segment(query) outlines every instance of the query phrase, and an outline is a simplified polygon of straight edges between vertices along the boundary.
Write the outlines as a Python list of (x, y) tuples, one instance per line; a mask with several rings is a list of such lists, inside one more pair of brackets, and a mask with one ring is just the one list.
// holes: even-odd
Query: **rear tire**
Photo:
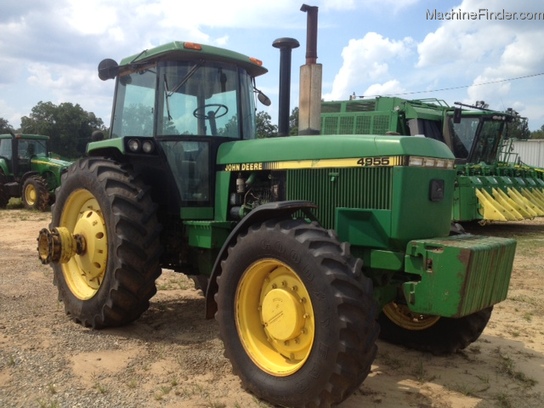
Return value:
[(291, 407), (328, 407), (339, 403), (349, 396), (361, 384), (368, 374), (377, 350), (375, 343), (379, 330), (375, 320), (377, 307), (372, 297), (372, 283), (361, 274), (362, 262), (350, 256), (349, 245), (339, 243), (334, 232), (326, 230), (313, 223), (290, 219), (286, 220), (270, 220), (254, 226), (239, 236), (236, 244), (229, 249), (227, 258), (222, 263), (222, 274), (218, 279), (219, 290), (216, 296), (220, 334), (225, 346), (225, 354), (247, 390), (272, 403)]
[(52, 209), (52, 227), (65, 227), (73, 234), (83, 235), (86, 242), (86, 252), (74, 256), (65, 264), (53, 264), (54, 280), (59, 292), (59, 299), (64, 303), (66, 312), (77, 322), (88, 327), (99, 328), (123, 325), (137, 319), (149, 306), (149, 300), (156, 292), (155, 280), (161, 273), (159, 261), (161, 250), (159, 239), (160, 227), (156, 218), (156, 206), (150, 198), (149, 190), (132, 172), (130, 168), (107, 159), (97, 158), (84, 158), (73, 164), (63, 176), (63, 180)]
[(450, 354), (463, 349), (478, 339), (489, 321), (493, 306), (460, 318), (451, 318), (413, 314), (408, 311), (407, 307), (393, 302), (385, 306), (378, 319), (381, 329), (380, 338), (389, 342), (417, 350), (439, 355)]
[(4, 185), (7, 181), (7, 179), (2, 170), (0, 168), (0, 208), (6, 208), (10, 198), (5, 191), (4, 186)]
[(50, 197), (46, 180), (39, 176), (31, 176), (24, 181), (22, 192), (22, 200), (25, 208), (44, 212), (48, 210), (49, 206)]

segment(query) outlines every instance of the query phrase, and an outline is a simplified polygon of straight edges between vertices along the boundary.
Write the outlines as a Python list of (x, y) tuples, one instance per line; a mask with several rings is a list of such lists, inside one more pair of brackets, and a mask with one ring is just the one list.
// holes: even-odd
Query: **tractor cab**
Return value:
[(0, 135), (0, 157), (5, 161), (6, 165), (4, 170), (5, 175), (10, 174), (16, 178), (31, 170), (31, 159), (39, 157), (47, 157), (48, 153), (47, 148), (47, 143), (50, 137), (38, 135), (4, 135)]
[[(116, 92), (111, 125), (111, 137), (123, 140), (121, 151), (131, 157), (131, 161), (137, 168), (140, 158), (149, 177), (154, 177), (149, 171), (150, 160), (155, 161), (157, 169), (167, 169), (171, 176), (162, 191), (177, 191), (177, 196), (170, 199), (173, 208), (199, 209), (197, 219), (212, 217), (215, 155), (218, 146), (225, 141), (255, 139), (255, 94), (265, 103), (270, 101), (255, 87), (254, 78), (266, 72), (259, 61), (234, 52), (188, 42), (174, 42), (125, 59), (118, 65), (110, 59), (103, 61), (99, 66), (99, 77), (104, 80), (116, 77)], [(110, 142), (104, 141), (88, 145), (89, 154), (99, 154), (101, 144)]]
[(47, 210), (48, 206), (54, 199), (54, 191), (60, 184), (61, 175), (71, 163), (66, 161), (50, 157), (48, 149), (49, 137), (44, 135), (24, 134), (12, 134), (0, 134), (0, 208), (5, 208), (11, 198), (21, 198), (25, 207), (42, 211)]
[(454, 111), (449, 111), (445, 125), (445, 134), (449, 133), (453, 143), (453, 152), (456, 157), (456, 163), (460, 164), (469, 163), (481, 163), (492, 164), (496, 162), (501, 144), (503, 142), (505, 129), (507, 123), (513, 120), (514, 117), (505, 113), (500, 113), (481, 111), (465, 110), (461, 111), (457, 109)]

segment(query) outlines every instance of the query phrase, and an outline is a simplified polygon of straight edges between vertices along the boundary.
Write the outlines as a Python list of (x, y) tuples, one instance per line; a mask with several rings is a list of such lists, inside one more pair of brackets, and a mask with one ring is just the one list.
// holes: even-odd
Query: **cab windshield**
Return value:
[(242, 139), (255, 139), (255, 114), (252, 78), (245, 71), (232, 64), (201, 61), (166, 61), (144, 67), (135, 72), (121, 73), (117, 91), (117, 101), (114, 113), (113, 131), (114, 137), (133, 136), (215, 136)]
[(453, 130), (453, 141), (455, 158), (466, 159), (472, 163), (478, 163), (480, 162), (491, 163), (496, 160), (497, 152), (502, 136), (502, 131), (505, 124), (501, 121), (494, 120), (490, 117), (462, 117), (460, 123), (455, 123), (450, 116), (450, 125)]

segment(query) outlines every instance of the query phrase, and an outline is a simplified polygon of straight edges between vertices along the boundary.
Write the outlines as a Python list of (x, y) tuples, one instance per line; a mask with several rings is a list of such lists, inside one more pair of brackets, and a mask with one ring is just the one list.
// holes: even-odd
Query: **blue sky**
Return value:
[(303, 3), (319, 7), (318, 60), (323, 66), (323, 97), (327, 100), (347, 99), (351, 95), (397, 95), (408, 98), (437, 98), (452, 104), (456, 101), (470, 103), (483, 99), (494, 109), (513, 108), (528, 118), (531, 131), (544, 125), (544, 5), (541, 0), (335, 0), (296, 1), (290, 0), (201, 0), (193, 2), (174, 0), (55, 0), (3, 0), (0, 6), (0, 116), (16, 127), (39, 101), (76, 103), (109, 123), (114, 81), (103, 82), (98, 79), (96, 67), (103, 58), (112, 58), (118, 61), (124, 57), (172, 40), (195, 41), (231, 49), (261, 59), (269, 70), (267, 75), (258, 79), (257, 86), (272, 99), (272, 107), (259, 106), (259, 110), (267, 110), (277, 123), (279, 51), (271, 46), (274, 40), (281, 37), (295, 37), (302, 45), (293, 51), (292, 94), (291, 108), (298, 105), (299, 66), (305, 63), (306, 31), (306, 14), (299, 10)]

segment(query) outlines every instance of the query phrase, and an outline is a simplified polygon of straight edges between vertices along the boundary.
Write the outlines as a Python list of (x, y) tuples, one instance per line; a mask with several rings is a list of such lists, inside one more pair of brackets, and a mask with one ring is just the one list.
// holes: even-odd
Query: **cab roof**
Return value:
[(137, 54), (125, 58), (119, 63), (120, 67), (128, 67), (134, 64), (144, 64), (152, 61), (166, 59), (180, 60), (200, 58), (221, 62), (227, 62), (236, 64), (242, 67), (251, 75), (255, 77), (266, 73), (268, 70), (262, 66), (262, 62), (254, 58), (229, 50), (217, 47), (189, 42), (175, 41), (149, 49), (144, 50)]

